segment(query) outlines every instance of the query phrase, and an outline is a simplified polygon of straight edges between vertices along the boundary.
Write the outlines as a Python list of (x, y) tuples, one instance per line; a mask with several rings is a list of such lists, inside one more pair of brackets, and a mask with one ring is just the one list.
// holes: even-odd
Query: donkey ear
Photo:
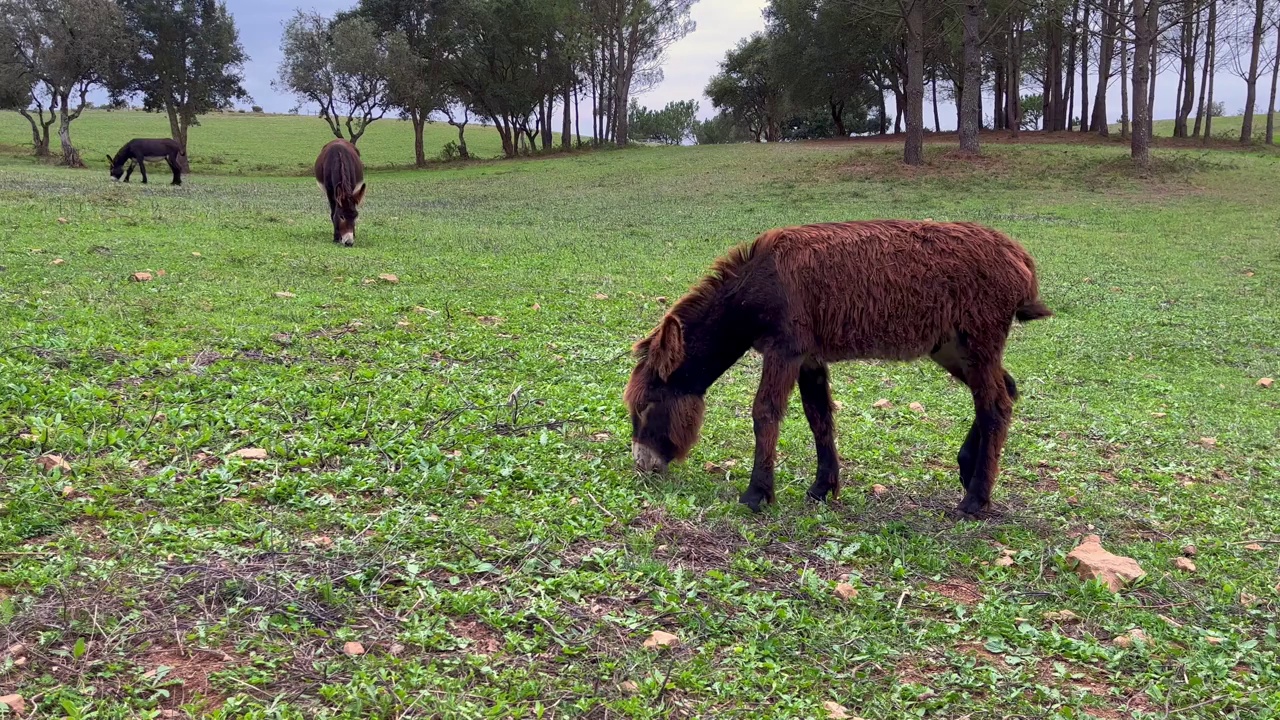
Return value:
[(668, 313), (652, 336), (647, 349), (647, 359), (662, 380), (667, 381), (677, 368), (683, 363), (685, 356), (682, 322)]
[(367, 189), (367, 184), (362, 183), (360, 187), (352, 196), (353, 199), (356, 205), (360, 205), (362, 203), (365, 193)]
[(113, 158), (109, 155), (106, 156), (108, 163), (109, 166), (114, 166), (114, 162)]

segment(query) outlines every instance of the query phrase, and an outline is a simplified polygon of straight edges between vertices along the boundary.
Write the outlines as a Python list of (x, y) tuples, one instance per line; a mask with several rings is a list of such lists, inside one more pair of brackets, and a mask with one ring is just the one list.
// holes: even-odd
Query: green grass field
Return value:
[[(1129, 171), (1123, 145), (993, 145), (973, 164), (931, 144), (927, 169), (903, 169), (896, 144), (830, 143), (644, 149), (373, 174), (354, 249), (334, 246), (323, 198), (310, 178), (291, 176), (324, 137), (276, 143), (236, 116), (218, 131), (275, 153), (274, 175), (193, 174), (182, 187), (108, 184), (104, 172), (64, 170), (9, 156), (0, 162), (0, 553), (0, 694), (21, 693), (31, 718), (829, 718), (833, 702), (860, 718), (1273, 718), (1280, 715), (1280, 390), (1256, 382), (1280, 375), (1280, 172), (1274, 152), (1158, 151), (1155, 171), (1142, 178)], [(1006, 362), (1022, 388), (991, 519), (960, 522), (946, 513), (961, 496), (953, 458), (972, 415), (969, 394), (930, 364), (842, 364), (833, 375), (845, 488), (840, 502), (816, 507), (802, 500), (816, 464), (811, 436), (795, 396), (780, 445), (779, 503), (756, 517), (737, 504), (752, 454), (750, 407), (760, 361), (751, 354), (712, 389), (703, 441), (666, 479), (634, 475), (622, 397), (631, 346), (727, 247), (781, 224), (882, 217), (981, 221), (1014, 235), (1038, 258), (1043, 296), (1057, 317), (1014, 330)], [(1117, 596), (1075, 577), (1064, 558), (1086, 533), (1141, 563), (1148, 576)], [(76, 131), (105, 143), (116, 116), (90, 115)], [(680, 646), (656, 651), (641, 645), (657, 629), (680, 637)], [(1195, 573), (1172, 567), (1187, 543), (1196, 545)], [(396, 162), (374, 134), (365, 152)], [(833, 592), (842, 579), (859, 592), (847, 601)], [(266, 451), (264, 461), (234, 456), (248, 447)], [(51, 453), (69, 467), (41, 469)]]
[[(317, 117), (228, 113), (202, 117), (200, 126), (191, 128), (188, 145), (189, 161), (195, 173), (250, 175), (271, 174), (305, 174), (311, 171), (320, 148), (334, 138), (327, 124)], [(92, 170), (107, 170), (107, 156), (112, 156), (129, 140), (136, 137), (170, 137), (167, 115), (135, 111), (90, 110), (71, 124), (73, 141)], [(382, 170), (413, 165), (413, 125), (389, 116), (372, 124), (358, 143), (366, 166)], [(14, 112), (0, 112), (0, 152), (19, 156), (29, 153), (32, 132), (26, 119)], [(468, 150), (479, 159), (501, 156), (501, 143), (494, 128), (472, 124), (467, 127)], [(427, 158), (436, 158), (446, 143), (458, 140), (455, 127), (432, 122), (423, 136)], [(52, 142), (54, 152), (59, 152), (55, 124)]]
[[(1238, 141), (1244, 116), (1237, 115), (1233, 116), (1215, 117), (1212, 122), (1211, 133), (1215, 139), (1228, 141)], [(1173, 138), (1174, 119), (1154, 121), (1154, 135), (1158, 138)], [(1260, 144), (1264, 137), (1267, 117), (1265, 114), (1254, 115), (1253, 135)], [(1117, 133), (1119, 128), (1118, 124), (1114, 126)]]

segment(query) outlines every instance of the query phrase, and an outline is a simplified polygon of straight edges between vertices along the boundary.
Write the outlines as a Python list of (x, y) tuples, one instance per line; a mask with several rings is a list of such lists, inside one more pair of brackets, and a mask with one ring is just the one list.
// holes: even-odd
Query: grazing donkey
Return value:
[(1026, 322), (1053, 314), (1039, 299), (1034, 261), (1019, 244), (997, 231), (973, 224), (902, 221), (867, 221), (774, 229), (719, 259), (707, 277), (671, 308), (658, 327), (634, 347), (638, 361), (623, 395), (631, 417), (633, 457), (638, 471), (663, 472), (671, 461), (684, 459), (697, 441), (705, 410), (703, 397), (708, 387), (752, 347), (763, 354), (763, 374), (753, 406), (755, 453), (750, 484), (739, 500), (755, 511), (774, 498), (774, 464), (780, 424), (792, 389), (797, 383), (817, 447), (818, 470), (807, 496), (820, 501), (839, 492), (839, 469), (827, 363), (856, 359), (912, 360), (926, 355), (971, 389), (977, 415), (958, 454), (960, 480), (965, 492), (957, 510), (971, 516), (988, 507), (1018, 389), (1002, 365), (1003, 351), (1013, 318)]
[(358, 207), (362, 203), (367, 187), (364, 181), (363, 166), (358, 149), (345, 139), (335, 139), (326, 144), (319, 154), (315, 166), (315, 179), (327, 195), (334, 231), (333, 240), (345, 246), (352, 246), (354, 242)]
[[(147, 184), (148, 180), (145, 161), (157, 162), (163, 159), (167, 162), (173, 173), (172, 185), (182, 185), (181, 172), (189, 168), (185, 151), (177, 141), (166, 138), (155, 139), (135, 138), (127, 143), (119, 150), (114, 158), (108, 157), (110, 165), (110, 174), (113, 181), (121, 181), (128, 182), (136, 165), (141, 173), (143, 184)], [(126, 173), (125, 167), (126, 163), (130, 163)]]

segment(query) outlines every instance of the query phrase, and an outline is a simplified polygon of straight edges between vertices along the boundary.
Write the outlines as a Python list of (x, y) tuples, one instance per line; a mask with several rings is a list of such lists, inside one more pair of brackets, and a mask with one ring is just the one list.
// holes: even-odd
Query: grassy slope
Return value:
[[(1213, 118), (1212, 135), (1216, 138), (1227, 140), (1238, 140), (1244, 116), (1226, 116)], [(1171, 118), (1164, 120), (1156, 120), (1154, 124), (1154, 131), (1155, 137), (1172, 137), (1175, 123)], [(1253, 134), (1261, 142), (1265, 131), (1267, 115), (1258, 113), (1254, 118)], [(1112, 125), (1115, 132), (1119, 132), (1119, 124)], [(1194, 124), (1194, 118), (1190, 121)]]
[[(193, 172), (223, 174), (306, 173), (312, 166), (320, 147), (334, 137), (324, 121), (313, 116), (233, 114), (213, 114), (201, 118), (201, 125), (192, 129), (188, 148)], [(169, 137), (167, 116), (136, 111), (114, 111), (90, 110), (72, 124), (72, 137), (83, 156), (94, 168), (105, 168), (107, 155), (114, 155), (125, 142), (134, 137)], [(413, 131), (410, 123), (389, 117), (373, 123), (359, 143), (363, 158), (370, 168), (402, 167), (413, 163)], [(25, 154), (30, 146), (30, 127), (25, 118), (13, 112), (0, 112), (0, 146), (9, 146), (12, 154)], [(469, 150), (479, 159), (500, 156), (501, 144), (494, 129), (471, 124), (467, 130)], [(425, 129), (424, 146), (428, 158), (435, 158), (446, 143), (457, 140), (456, 129), (446, 124), (432, 123)], [(57, 151), (56, 134), (52, 143)]]
[[(967, 717), (1275, 717), (1280, 701), (1276, 543), (1251, 552), (1244, 541), (1280, 539), (1279, 389), (1259, 390), (1256, 379), (1280, 374), (1280, 258), (1275, 248), (1280, 190), (1274, 154), (1162, 154), (1155, 178), (1131, 178), (1120, 147), (997, 146), (974, 168), (930, 148), (931, 169), (903, 171), (891, 146), (804, 144), (640, 150), (375, 176), (355, 249), (334, 248), (319, 193), (306, 178), (195, 177), (182, 188), (107, 185), (99, 175), (8, 162), (0, 186), (8, 239), (0, 250), (0, 458), (0, 643), (25, 642), (26, 666), (0, 665), (0, 690), (18, 689), (50, 714), (63, 703), (113, 719), (176, 706), (221, 717), (824, 717), (823, 702), (837, 701), (864, 718)], [(1011, 232), (1035, 254), (1053, 319), (1015, 330), (1006, 361), (1023, 390), (997, 496), (1002, 512), (985, 524), (954, 522), (943, 512), (960, 497), (952, 459), (972, 413), (967, 394), (927, 364), (844, 364), (834, 374), (846, 488), (840, 504), (817, 507), (802, 502), (815, 454), (796, 398), (782, 436), (779, 505), (754, 518), (735, 505), (751, 458), (750, 405), (759, 365), (750, 355), (712, 390), (705, 435), (689, 462), (661, 481), (632, 475), (621, 399), (629, 344), (660, 319), (658, 296), (677, 297), (727, 246), (784, 223), (888, 216), (978, 220)], [(1149, 570), (1139, 587), (1115, 597), (1078, 581), (1062, 557), (1088, 531)], [(679, 634), (684, 645), (659, 655), (640, 645), (657, 628)], [(34, 459), (51, 451), (71, 462), (70, 476), (42, 474)], [(1198, 545), (1195, 575), (1169, 564), (1188, 541)], [(861, 593), (846, 604), (831, 589), (846, 574)], [(226, 458), (233, 449), (267, 448), (265, 463)], [(1126, 650), (1111, 641), (1136, 627), (1150, 638)], [(125, 281), (131, 271), (167, 270), (150, 284)], [(1013, 567), (994, 567), (1000, 544), (1015, 551)], [(1042, 613), (1066, 609), (1081, 621), (1052, 623)], [(363, 642), (367, 656), (343, 657), (346, 640)]]

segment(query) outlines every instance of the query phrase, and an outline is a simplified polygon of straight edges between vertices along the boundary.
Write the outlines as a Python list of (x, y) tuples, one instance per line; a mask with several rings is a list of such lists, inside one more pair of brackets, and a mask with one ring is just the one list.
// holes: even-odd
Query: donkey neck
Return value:
[(751, 303), (745, 302), (741, 290), (722, 285), (700, 302), (676, 312), (682, 323), (685, 352), (685, 360), (672, 376), (671, 382), (701, 395), (748, 351), (761, 335), (760, 312)]

